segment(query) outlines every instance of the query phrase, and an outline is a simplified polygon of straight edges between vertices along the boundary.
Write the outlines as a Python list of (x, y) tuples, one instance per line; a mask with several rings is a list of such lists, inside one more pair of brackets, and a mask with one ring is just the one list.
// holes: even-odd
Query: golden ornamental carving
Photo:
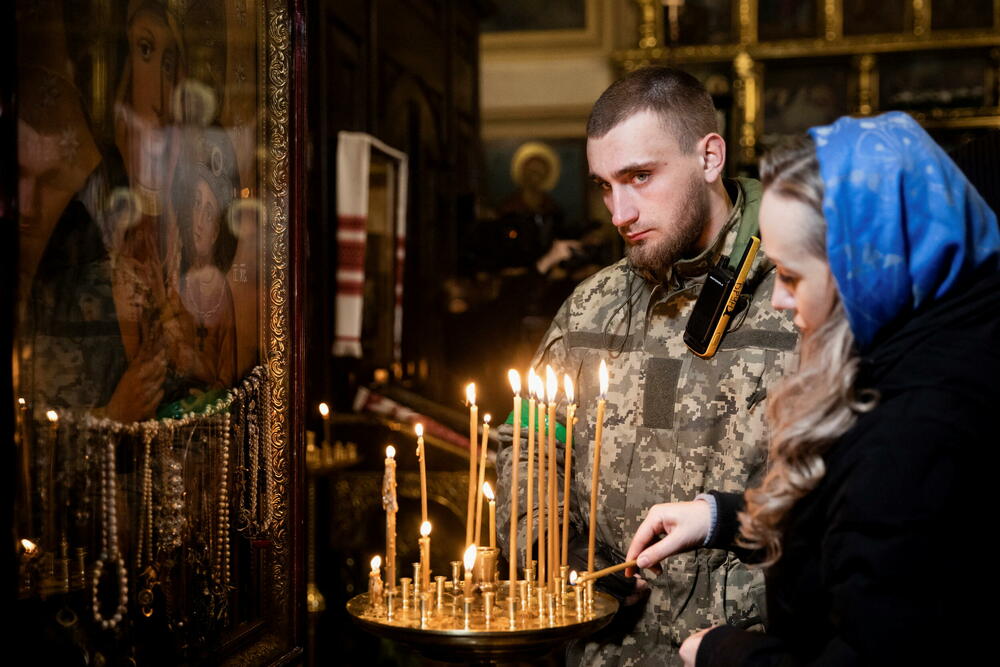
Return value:
[(757, 0), (739, 0), (738, 15), (739, 13), (739, 40), (741, 45), (745, 45), (757, 42)]
[(857, 114), (870, 115), (877, 109), (878, 89), (878, 73), (876, 67), (876, 56), (869, 54), (864, 54), (855, 58), (858, 84)]
[(843, 38), (843, 7), (842, 0), (824, 0), (823, 6), (824, 16), (824, 36), (827, 41), (834, 41)]
[(654, 48), (658, 46), (657, 31), (658, 33), (657, 18), (658, 14), (657, 9), (657, 0), (636, 0), (640, 11), (639, 38), (638, 45), (640, 49)]
[(738, 54), (733, 62), (734, 69), (737, 75), (735, 85), (737, 105), (741, 118), (739, 133), (740, 158), (743, 163), (753, 162), (756, 158), (756, 143), (759, 120), (759, 79), (754, 60), (747, 52), (743, 51)]
[(919, 37), (927, 36), (930, 34), (931, 22), (931, 9), (929, 0), (912, 0), (913, 22), (913, 35)]
[(270, 382), (269, 415), (268, 425), (273, 479), (269, 498), (275, 523), (272, 566), (274, 612), (280, 626), (288, 623), (292, 591), (289, 586), (291, 569), (291, 544), (289, 507), (291, 471), (289, 413), (289, 356), (288, 253), (289, 167), (288, 163), (289, 133), (289, 95), (290, 23), (286, 7), (276, 7), (268, 11), (266, 31), (266, 60), (267, 64), (265, 134), (267, 152), (268, 210), (267, 269), (268, 282), (265, 317), (269, 323), (266, 351)]

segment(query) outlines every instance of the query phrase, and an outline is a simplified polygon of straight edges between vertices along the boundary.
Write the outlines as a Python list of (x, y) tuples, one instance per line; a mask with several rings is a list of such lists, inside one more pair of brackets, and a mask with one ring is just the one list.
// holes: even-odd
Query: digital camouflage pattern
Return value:
[[(757, 181), (739, 179), (739, 190), (730, 219), (712, 246), (696, 258), (675, 263), (666, 284), (655, 284), (633, 273), (625, 259), (603, 270), (582, 283), (559, 309), (533, 360), (536, 370), (548, 364), (574, 378), (579, 408), (574, 440), (571, 520), (578, 535), (587, 533), (599, 362), (605, 359), (611, 372), (602, 449), (596, 541), (624, 555), (647, 510), (656, 503), (689, 500), (703, 490), (741, 491), (754, 483), (766, 463), (763, 391), (794, 364), (797, 336), (790, 317), (769, 307), (774, 277), (773, 267), (760, 252), (748, 281), (758, 283), (744, 315), (736, 315), (714, 358), (700, 360), (683, 343), (683, 331), (709, 267), (732, 249), (741, 215), (757, 216), (762, 188)], [(763, 575), (759, 570), (750, 570), (725, 550), (700, 549), (667, 560), (663, 574), (649, 581), (651, 593), (630, 615), (638, 617), (631, 629), (574, 646), (568, 662), (590, 665), (680, 664), (677, 648), (691, 633), (714, 624), (729, 623), (745, 626), (764, 615)], [(508, 430), (498, 455), (499, 480), (510, 480), (511, 444)], [(509, 526), (509, 486), (502, 483), (497, 522)], [(520, 544), (524, 544), (525, 513), (518, 517)], [(507, 530), (498, 529), (502, 549), (507, 550)], [(525, 508), (525, 487), (521, 482), (519, 507)], [(524, 442), (519, 479), (525, 480)]]

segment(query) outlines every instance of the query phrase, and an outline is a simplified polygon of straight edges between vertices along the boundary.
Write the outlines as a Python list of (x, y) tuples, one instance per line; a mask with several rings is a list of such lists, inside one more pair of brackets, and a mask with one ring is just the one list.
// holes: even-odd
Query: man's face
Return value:
[(588, 139), (587, 152), (592, 177), (602, 190), (604, 202), (612, 216), (612, 221), (627, 244), (627, 255), (634, 267), (661, 276), (679, 258), (689, 251), (700, 237), (709, 217), (708, 187), (698, 149), (686, 155), (655, 112), (641, 111), (625, 120), (602, 137)]

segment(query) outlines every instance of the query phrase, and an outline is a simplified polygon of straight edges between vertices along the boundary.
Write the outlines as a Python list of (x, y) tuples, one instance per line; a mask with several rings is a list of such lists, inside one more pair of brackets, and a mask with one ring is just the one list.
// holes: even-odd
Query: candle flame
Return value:
[(26, 401), (24, 397), (18, 397), (18, 403), (20, 407), (25, 407), (26, 405)]
[(485, 413), (487, 414), (484, 414), (483, 419), (484, 424), (488, 425), (490, 423), (491, 419), (491, 415), (489, 413)]
[(489, 501), (493, 501), (495, 499), (495, 495), (489, 482), (484, 482), (482, 489), (483, 492)]
[(473, 568), (476, 560), (477, 549), (475, 544), (470, 544), (464, 553), (463, 560), (466, 572), (470, 572)]
[(49, 410), (46, 412), (46, 416), (49, 421), (53, 423), (57, 422), (59, 419), (58, 413), (54, 410)]
[(567, 402), (573, 405), (575, 396), (574, 391), (574, 386), (572, 380), (568, 374), (564, 374), (564, 391), (567, 398)]
[(423, 423), (417, 423), (414, 428), (416, 436), (419, 438), (423, 437), (424, 432), (424, 428), (422, 424)]
[(421, 525), (420, 529), (420, 533), (422, 537), (427, 537), (431, 532), (432, 527), (430, 521), (424, 521)]
[(319, 412), (325, 420), (329, 415), (329, 407), (327, 403), (321, 402), (318, 407)]
[(600, 398), (605, 399), (608, 390), (609, 380), (609, 376), (606, 362), (602, 359), (600, 364), (599, 371), (600, 394)]
[(579, 575), (578, 574), (575, 570), (572, 570), (569, 575), (569, 581), (570, 585), (575, 585), (577, 581)]
[(372, 558), (371, 563), (371, 569), (373, 573), (378, 573), (380, 569), (381, 565), (381, 558), (378, 554)]
[(533, 367), (529, 367), (529, 371), (527, 377), (527, 386), (529, 393), (534, 394), (535, 384), (535, 378), (537, 378), (537, 375)]
[(537, 400), (544, 401), (544, 386), (542, 381), (540, 377), (536, 374), (533, 378), (532, 387), (532, 392), (535, 396)]
[(521, 384), (521, 380), (518, 371), (514, 369), (510, 369), (508, 372), (508, 378), (514, 394), (516, 396), (520, 396)]
[(37, 548), (37, 545), (32, 541), (28, 539), (21, 539), (20, 543), (24, 550), (28, 554), (33, 554)]
[(394, 458), (396, 451), (394, 446), (390, 445), (386, 447), (386, 457), (391, 459)]
[(555, 402), (556, 396), (558, 389), (558, 381), (555, 373), (551, 366), (547, 365), (546, 368), (546, 390), (547, 400), (550, 404)]
[(469, 405), (472, 406), (476, 405), (476, 390), (475, 383), (469, 383), (466, 387), (466, 400)]

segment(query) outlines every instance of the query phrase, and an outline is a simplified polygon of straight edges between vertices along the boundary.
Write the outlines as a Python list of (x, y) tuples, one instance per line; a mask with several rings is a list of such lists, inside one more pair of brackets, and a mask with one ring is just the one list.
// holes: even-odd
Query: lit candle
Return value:
[(590, 506), (588, 547), (588, 572), (594, 572), (595, 543), (596, 533), (597, 501), (601, 460), (601, 446), (606, 398), (609, 382), (609, 377), (606, 363), (602, 359), (599, 369), (600, 394), (597, 406), (597, 412), (595, 429)]
[[(51, 443), (51, 457), (50, 462), (56, 461), (60, 455), (57, 452), (58, 446), (59, 424), (59, 416), (56, 411), (51, 409), (46, 412), (46, 417), (50, 423)], [(56, 512), (47, 512), (43, 519), (45, 534), (51, 536), (55, 534), (56, 530)], [(47, 497), (51, 500), (55, 499), (55, 495), (56, 475), (50, 473), (48, 476), (48, 487), (46, 491)]]
[(548, 547), (549, 591), (554, 593), (556, 576), (558, 571), (559, 545), (557, 478), (557, 466), (555, 429), (556, 423), (556, 400), (558, 388), (558, 382), (557, 377), (552, 367), (546, 365), (546, 392), (548, 404), (548, 457), (549, 461), (548, 476), (548, 524), (549, 538)]
[(369, 579), (369, 599), (370, 603), (373, 608), (381, 607), (382, 603), (383, 587), (381, 576), (381, 557), (377, 555), (371, 561), (371, 571)]
[(536, 377), (536, 391), (538, 398), (538, 415), (537, 419), (538, 427), (537, 447), (538, 451), (538, 537), (537, 541), (538, 561), (538, 588), (544, 590), (547, 579), (546, 574), (547, 550), (545, 514), (547, 501), (546, 484), (547, 469), (545, 464), (546, 460), (545, 419), (545, 403), (544, 384), (541, 377)]
[(494, 493), (489, 483), (484, 481), (482, 490), (488, 501), (489, 529), (489, 544), (490, 548), (496, 548), (496, 506)]
[(475, 497), (478, 496), (475, 483), (476, 475), (477, 443), (478, 409), (476, 402), (475, 383), (469, 383), (466, 388), (466, 398), (469, 405), (470, 415), (469, 462), (470, 460), (469, 474), (466, 531), (466, 543), (471, 543), (473, 539), (473, 517)]
[(533, 492), (533, 473), (535, 461), (534, 443), (535, 439), (536, 396), (535, 392), (536, 384), (536, 375), (533, 368), (529, 368), (528, 379), (529, 408), (528, 423), (528, 446), (527, 457), (526, 523), (525, 566), (526, 578), (530, 579), (528, 572), (534, 570), (531, 557), (533, 544), (533, 507), (534, 503)]
[[(482, 446), (480, 453), (479, 466), (479, 476), (478, 480), (477, 491), (480, 490), (485, 482), (485, 471), (487, 456), (487, 450), (489, 430), (489, 424), (492, 418), (488, 413), (483, 416), (483, 423)], [(475, 510), (476, 516), (475, 545), (481, 544), (481, 532), (482, 500), (481, 494), (477, 492)]]
[(568, 561), (568, 532), (571, 501), (572, 460), (573, 432), (575, 420), (576, 405), (574, 401), (574, 385), (569, 375), (564, 375), (564, 390), (567, 400), (566, 433), (564, 468), (564, 487), (562, 533), (562, 546), (560, 563), (565, 565)]
[(421, 524), (420, 531), (421, 536), (418, 541), (420, 553), (421, 579), (421, 591), (425, 593), (429, 591), (430, 573), (430, 544), (431, 522), (425, 521)]
[(330, 444), (330, 425), (329, 416), (330, 412), (328, 404), (324, 402), (321, 402), (318, 407), (320, 413), (323, 420), (324, 438), (323, 444)]
[(477, 549), (475, 544), (470, 544), (463, 556), (463, 562), (465, 570), (463, 594), (466, 599), (472, 598), (473, 592), (473, 583), (472, 574), (476, 559), (477, 553)]
[(383, 506), (386, 512), (386, 557), (387, 585), (391, 591), (395, 588), (395, 578), (396, 570), (395, 566), (396, 552), (396, 514), (398, 507), (396, 493), (396, 482), (395, 475), (396, 463), (394, 459), (395, 449), (391, 444), (386, 449), (385, 470), (382, 493)]
[(417, 452), (420, 470), (421, 490), (421, 499), (422, 521), (426, 523), (428, 520), (427, 497), (426, 463), (425, 458), (425, 447), (423, 435), (424, 429), (421, 423), (415, 424), (415, 432), (417, 436)]
[(507, 373), (514, 394), (513, 399), (514, 429), (513, 452), (513, 461), (510, 486), (511, 501), (510, 512), (509, 568), (510, 596), (512, 601), (515, 597), (515, 582), (517, 581), (518, 533), (517, 529), (519, 486), (519, 465), (520, 447), (521, 413), (522, 403), (520, 395), (521, 382), (519, 373), (512, 369)]

